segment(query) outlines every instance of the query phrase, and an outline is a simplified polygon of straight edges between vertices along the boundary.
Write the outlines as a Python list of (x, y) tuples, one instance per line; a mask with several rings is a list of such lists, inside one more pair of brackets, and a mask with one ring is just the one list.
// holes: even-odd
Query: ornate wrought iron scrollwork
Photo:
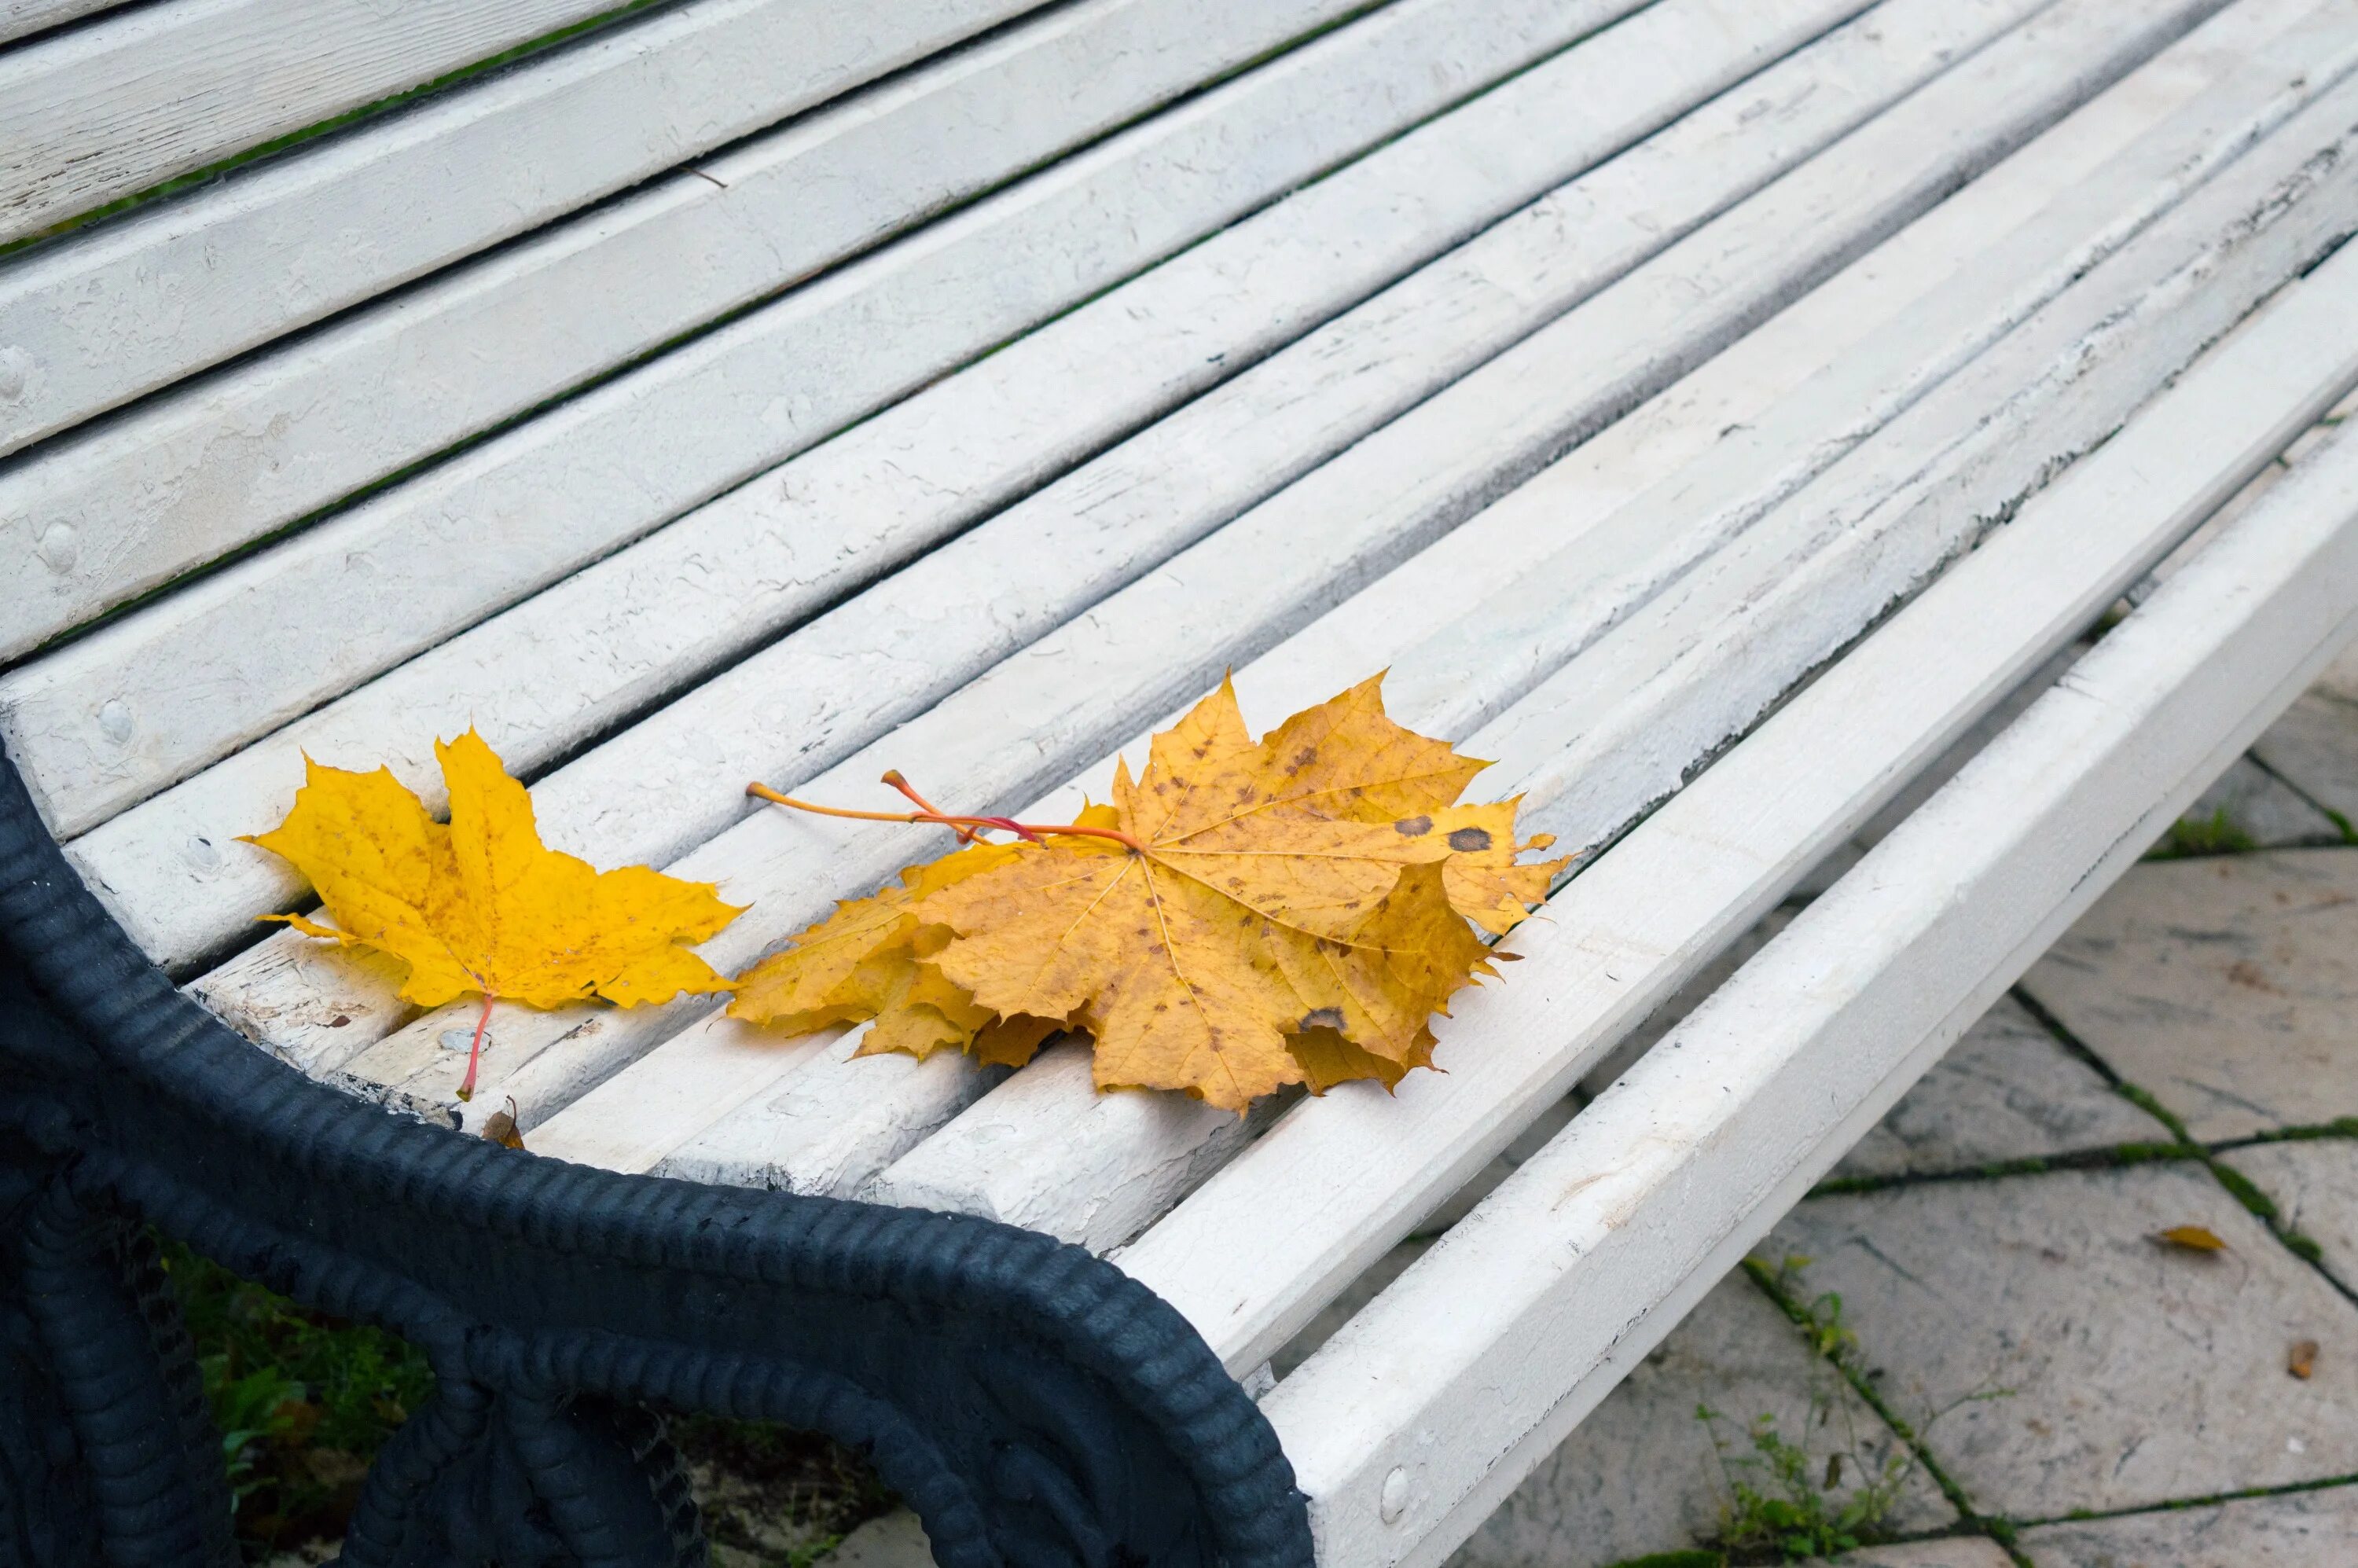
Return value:
[(1045, 1237), (970, 1218), (593, 1172), (391, 1116), (311, 1082), (236, 1037), (146, 961), (64, 863), (12, 769), (0, 763), (0, 1548), (34, 1567), (233, 1562), (218, 1443), (203, 1412), (185, 1339), (142, 1229), (148, 1225), (308, 1305), (395, 1331), (427, 1351), (439, 1390), (376, 1458), (345, 1544), (353, 1568), (471, 1563), (669, 1568), (705, 1558), (681, 1466), (649, 1406), (784, 1422), (860, 1446), (924, 1519), (938, 1562), (955, 1568), (1306, 1567), (1312, 1556), (1304, 1506), (1270, 1426), (1177, 1313), (1104, 1262)]

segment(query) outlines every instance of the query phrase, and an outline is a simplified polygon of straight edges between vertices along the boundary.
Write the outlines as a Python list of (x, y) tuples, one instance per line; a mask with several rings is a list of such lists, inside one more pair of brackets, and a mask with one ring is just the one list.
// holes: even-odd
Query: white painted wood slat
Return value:
[[(488, 76), (177, 201), (152, 207), (0, 265), (0, 352), (16, 384), (0, 399), (0, 455), (37, 440), (762, 128), (1028, 10), (1039, 0), (916, 0), (893, 5), (891, 27), (880, 28), (869, 9), (824, 0), (698, 0)], [(70, 626), (144, 584), (136, 576), (101, 582), (87, 569), (61, 582), (43, 579), (42, 623)], [(13, 620), (17, 603), (0, 600), (0, 619)]]
[[(2281, 193), (2300, 192), (2321, 136), (2331, 147), (2358, 104), (2357, 88), (2315, 109), (1625, 621), (1612, 606), (1628, 540), (1658, 556), (1684, 513), (1743, 517), (1758, 499), (1715, 493), (1707, 469), (1671, 493), (1590, 531), (1391, 665), (1387, 705), (1421, 730), (1459, 737), (1473, 754), (1500, 759), (1485, 793), (1520, 796), (1529, 825), (1580, 852), (1604, 842), (1960, 546), (2118, 421), (2212, 337), (2358, 220), (2358, 206), (2320, 200), (2280, 243), (2248, 242)], [(1124, 1242), (1184, 1192), (1197, 1143), (1228, 1136), (1229, 1121), (1201, 1106), (1094, 1094), (1079, 1057), (1024, 1072), (886, 1172), (869, 1196), (1027, 1224), (1099, 1249)], [(1938, 297), (1880, 336), (1901, 363), (1941, 341), (1927, 326), (1961, 302), (2026, 287), (2044, 265), (2074, 276), (2082, 265), (2048, 232), (2085, 227), (2108, 206), (2095, 179), (1974, 263), (1958, 299)], [(1836, 428), (1856, 415), (1808, 387), (1720, 456), (1769, 458), (1839, 440), (1786, 416), (1805, 407)], [(1495, 723), (1475, 727), (1530, 687), (1531, 654), (1595, 642)], [(2151, 178), (2201, 162), (2158, 135), (2120, 161)], [(1455, 541), (1445, 541), (1400, 572), (1425, 584), (1452, 580)], [(1271, 712), (1314, 700), (1337, 683), (1333, 669), (1303, 670)], [(1874, 362), (1873, 351), (1854, 351), (1841, 368)]]
[[(906, 754), (896, 759), (888, 742), (871, 748), (858, 774), (849, 763), (836, 773), (849, 789), (887, 762), (942, 753), (976, 754), (976, 767), (1005, 764), (991, 739), (1009, 730), (1046, 736), (1081, 712), (1069, 677), (1058, 671), (1078, 665), (1095, 673), (1123, 666), (1138, 670), (1149, 696), (1171, 702), (1189, 693), (1190, 682), (1175, 680), (1167, 690), (1152, 683), (1167, 676), (1148, 658), (1165, 663), (1190, 651), (1210, 604), (1245, 604), (1268, 590), (1278, 564), (1302, 557), (1312, 542), (1339, 525), (1333, 520), (1374, 514), (1447, 476), (1448, 444), (1438, 436), (1479, 409), (1486, 432), (1514, 417), (1499, 411), (1543, 408), (1548, 391), (1598, 367), (1577, 331), (1615, 318), (1574, 313), (1387, 431), (1381, 441), (1368, 442), (1316, 477), (1336, 486), (1299, 485), (1174, 563), (1173, 567), (1108, 601), (1074, 634), (1060, 633), (983, 679), (900, 734)], [(972, 1076), (946, 1057), (921, 1065), (903, 1059), (873, 1059), (859, 1064), (857, 1071), (834, 1074), (838, 1108), (846, 1119), (894, 1099), (902, 1106), (885, 1119), (893, 1127), (923, 1126), (909, 1106), (929, 1098), (940, 1119), (953, 1113), (974, 1088)], [(742, 875), (753, 857), (764, 854), (754, 836), (771, 837), (783, 847), (813, 840), (834, 850), (805, 860), (799, 883), (782, 855), (774, 876), (788, 889), (840, 868), (853, 853), (868, 856), (866, 834), (762, 816), (719, 839), (711, 863), (720, 865), (717, 846), (744, 842), (728, 860)], [(602, 1127), (622, 1126), (633, 1078), (667, 1070), (660, 1052), (591, 1095), (542, 1130), (545, 1138), (580, 1141), (576, 1152), (598, 1159), (611, 1148)], [(1697, 254), (1733, 254), (1736, 248), (1707, 229), (1693, 238)], [(790, 1151), (771, 1163), (763, 1173), (775, 1180), (795, 1157)], [(646, 1130), (623, 1127), (614, 1136), (644, 1147)], [(1845, 191), (1855, 182), (1851, 166), (1836, 164)], [(1946, 80), (1910, 102), (1923, 103), (1952, 86)], [(1582, 309), (1611, 310), (1609, 292)], [(1862, 162), (1881, 155), (1885, 147), (1872, 145), (1859, 152)], [(1954, 89), (1963, 98), (1979, 86), (1969, 79)], [(1904, 123), (1889, 131), (1896, 138), (1919, 128)], [(1427, 573), (1426, 582), (1450, 583), (1450, 575)], [(1644, 341), (1659, 348), (1663, 333), (1644, 332)], [(847, 1167), (829, 1155), (827, 1168), (839, 1175)], [(909, 850), (921, 853), (923, 838), (911, 834)], [(804, 1125), (824, 1125), (825, 1118), (797, 1117)], [(885, 868), (906, 857), (889, 849)], [(872, 1152), (888, 1159), (901, 1151), (887, 1147)], [(1480, 403), (1456, 404), (1460, 393)], [(698, 1026), (727, 1030), (734, 1024)], [(1001, 806), (1022, 796), (1000, 797)]]
[[(1446, 106), (1631, 2), (1401, 0), (1111, 138), (573, 400), (0, 680), (0, 728), (60, 831), (115, 811), (684, 512), (1368, 146)], [(505, 252), (455, 275), (447, 287), (467, 294), (469, 339), (437, 376), (401, 378), (414, 343), (362, 381), (368, 398), (325, 397), (321, 416), (355, 436), (393, 425), (417, 406), (374, 396), (390, 381), (461, 395), (493, 381), (521, 332), (520, 364), (639, 299), (685, 293), (685, 279), (599, 232), (618, 208), (549, 237), (619, 273), (556, 320), (517, 300), (494, 312), (469, 288), (529, 262), (532, 246)], [(1138, 59), (1191, 81), (1252, 32), (1174, 0), (1159, 0), (1163, 47)], [(1018, 102), (1025, 117), (1057, 118), (1048, 89), (1086, 62), (1069, 59)], [(234, 631), (259, 615), (280, 635), (253, 640)], [(437, 294), (439, 283), (387, 307), (395, 318)], [(793, 182), (770, 195), (806, 219)], [(685, 209), (655, 230), (694, 234)], [(1012, 83), (999, 81), (986, 102), (1003, 113)], [(936, 135), (903, 155), (926, 168)], [(738, 189), (735, 159), (707, 166)], [(215, 435), (211, 450), (262, 451)], [(1091, 50), (1120, 43), (1120, 31), (1089, 38)], [(1266, 0), (1220, 0), (1260, 16)], [(1102, 108), (1096, 92), (1063, 96)], [(332, 449), (320, 438), (285, 453)]]
[(124, 3), (124, 0), (0, 0), (0, 41), (16, 38), (74, 20)]
[(21, 237), (169, 178), (421, 83), (615, 7), (613, 0), (509, 0), (491, 5), (466, 0), (408, 0), (395, 16), (373, 0), (179, 0), (144, 7), (0, 57), (0, 243)]
[[(935, 539), (1225, 366), (1251, 362), (1289, 323), (1314, 318), (1441, 243), (1389, 220), (1410, 204), (1431, 219), (1478, 219), (1627, 138), (1825, 15), (1823, 5), (1672, 0), (1253, 218), (926, 393), (102, 826), (72, 851), (154, 952), (198, 952), (300, 892), (276, 860), (229, 841), (283, 816), (308, 755), (341, 765), (390, 764), (437, 801), (428, 741), (473, 723), (514, 767), (528, 769), (876, 569)], [(1587, 176), (1000, 517), (630, 731), (542, 789), (538, 811), (553, 842), (595, 861), (666, 860), (743, 816), (746, 776), (795, 779), (834, 762), (1586, 293), (1919, 81), (1950, 49), (2010, 20), (2015, 1), (1969, 8), (1909, 0), (1866, 32), (1847, 30)], [(206, 986), (230, 1010), (284, 1008), (241, 980)], [(1634, 66), (1674, 56), (1682, 73), (1660, 83)], [(1533, 122), (1560, 126), (1562, 143), (1530, 135)]]
[[(2308, 460), (2319, 464), (2231, 525), (1963, 772), (1262, 1402), (1308, 1495), (1322, 1563), (1438, 1564), (1701, 1294), (2112, 881), (2358, 629), (2358, 441), (2343, 436)], [(1954, 639), (1922, 650), (1927, 664), (1954, 654)], [(1992, 609), (2027, 579), (2002, 579)]]

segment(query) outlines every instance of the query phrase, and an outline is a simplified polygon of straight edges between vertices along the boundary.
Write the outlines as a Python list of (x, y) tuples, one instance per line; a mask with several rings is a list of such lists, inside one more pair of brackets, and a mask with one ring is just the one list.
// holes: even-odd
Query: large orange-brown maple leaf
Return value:
[(1431, 1059), (1431, 1016), (1490, 964), (1468, 921), (1502, 933), (1544, 895), (1555, 864), (1519, 864), (1514, 827), (1515, 803), (1455, 804), (1482, 764), (1384, 716), (1377, 677), (1294, 717), (1255, 742), (1227, 683), (1152, 742), (1143, 773), (1119, 772), (1112, 804), (1090, 808), (1078, 824), (1102, 835), (975, 847), (903, 873), (904, 886), (849, 903), (741, 978), (737, 1014), (805, 1028), (833, 1020), (877, 1019), (867, 1050), (968, 1048), (994, 1060), (1022, 1060), (1061, 1021), (1093, 1034), (1098, 1086), (1177, 1088), (1234, 1110), (1286, 1084), (1375, 1077), (1388, 1084)]

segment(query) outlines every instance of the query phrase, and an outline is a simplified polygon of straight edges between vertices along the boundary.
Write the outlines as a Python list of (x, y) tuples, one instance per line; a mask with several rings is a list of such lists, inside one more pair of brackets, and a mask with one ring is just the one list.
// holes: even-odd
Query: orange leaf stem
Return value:
[(747, 785), (747, 794), (775, 804), (815, 814), (854, 819), (895, 822), (929, 822), (957, 828), (993, 828), (1012, 832), (1028, 840), (1037, 842), (1043, 835), (1087, 836), (1106, 838), (1123, 844), (1133, 851), (1142, 852), (1146, 846), (1121, 830), (1080, 825), (1039, 825), (1020, 823), (1007, 816), (951, 815), (931, 810), (904, 813), (876, 812), (828, 806), (793, 798), (757, 782)]
[(464, 1078), (456, 1097), (462, 1102), (471, 1101), (475, 1088), (480, 1055), (491, 1011), (495, 999), (492, 993), (486, 991), (471, 1044), (469, 1060)]
[[(924, 811), (942, 816), (939, 808), (917, 792), (895, 768), (882, 773), (881, 781), (903, 795)], [(976, 829), (963, 826), (955, 828), (958, 841), (962, 846), (974, 842), (979, 836)]]

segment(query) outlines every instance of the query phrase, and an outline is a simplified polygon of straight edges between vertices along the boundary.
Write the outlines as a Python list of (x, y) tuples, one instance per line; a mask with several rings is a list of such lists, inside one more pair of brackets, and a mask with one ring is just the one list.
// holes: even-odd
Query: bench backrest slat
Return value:
[(177, 0), (135, 9), (0, 57), (0, 243), (17, 239), (168, 179), (428, 81), (613, 9), (615, 0), (406, 0), (395, 9), (367, 0)]
[(877, 29), (864, 6), (827, 0), (705, 0), (625, 21), (418, 103), (390, 121), (342, 132), (178, 200), (144, 208), (0, 268), (0, 319), (12, 323), (6, 344), (37, 371), (13, 398), (0, 398), (0, 456), (541, 224), (914, 61), (1037, 4), (1039, 0), (930, 0), (898, 5), (893, 29)]

